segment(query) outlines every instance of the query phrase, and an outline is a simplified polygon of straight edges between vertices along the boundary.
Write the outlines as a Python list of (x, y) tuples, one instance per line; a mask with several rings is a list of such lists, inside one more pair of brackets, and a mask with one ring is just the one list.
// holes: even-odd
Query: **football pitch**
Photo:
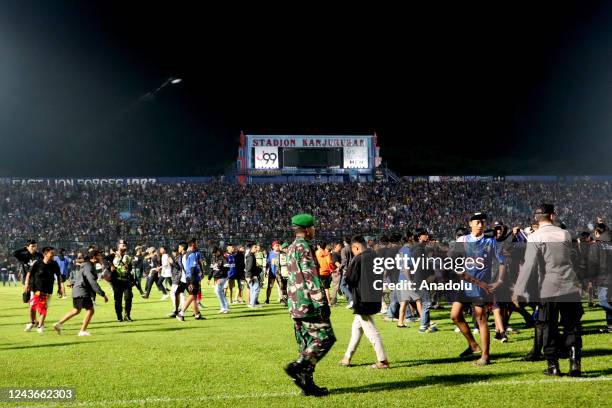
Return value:
[[(99, 298), (88, 338), (77, 337), (83, 313), (66, 323), (60, 336), (51, 326), (72, 307), (72, 300), (54, 297), (50, 305), (45, 334), (23, 331), (27, 318), (27, 306), (21, 302), (21, 287), (0, 287), (0, 387), (40, 388), (69, 387), (76, 389), (76, 399), (71, 402), (0, 402), (0, 406), (158, 407), (225, 406), (239, 407), (304, 406), (333, 406), (504, 407), (509, 406), (612, 407), (612, 335), (596, 333), (603, 323), (604, 314), (600, 308), (587, 308), (584, 317), (583, 378), (550, 378), (543, 375), (545, 362), (526, 363), (521, 359), (531, 347), (532, 330), (524, 329), (519, 316), (513, 320), (514, 331), (507, 344), (491, 341), (491, 366), (478, 367), (458, 356), (467, 344), (449, 319), (449, 307), (432, 312), (440, 332), (419, 335), (417, 322), (402, 330), (376, 317), (392, 368), (388, 370), (373, 370), (367, 367), (375, 360), (373, 348), (364, 337), (353, 360), (355, 367), (345, 368), (338, 365), (349, 341), (352, 313), (341, 305), (332, 309), (332, 322), (338, 342), (316, 368), (315, 379), (318, 384), (330, 388), (331, 395), (319, 399), (301, 396), (283, 370), (284, 365), (296, 357), (297, 349), (287, 309), (277, 303), (274, 289), (273, 303), (260, 309), (249, 309), (244, 305), (232, 305), (231, 314), (217, 314), (218, 305), (211, 286), (203, 286), (206, 321), (194, 321), (189, 312), (184, 323), (165, 316), (171, 311), (170, 300), (162, 302), (155, 288), (147, 301), (135, 295), (131, 324), (115, 321), (112, 292), (107, 282), (100, 281), (110, 300), (106, 305)], [(561, 360), (562, 372), (568, 372), (568, 361)]]

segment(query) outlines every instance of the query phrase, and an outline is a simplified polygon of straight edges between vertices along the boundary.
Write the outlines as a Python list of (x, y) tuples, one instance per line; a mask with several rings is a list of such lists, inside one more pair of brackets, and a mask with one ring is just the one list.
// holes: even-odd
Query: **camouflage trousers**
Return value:
[(324, 357), (336, 341), (330, 320), (324, 320), (319, 317), (314, 319), (294, 319), (294, 329), (299, 351), (299, 355), (298, 362), (306, 362), (313, 366)]

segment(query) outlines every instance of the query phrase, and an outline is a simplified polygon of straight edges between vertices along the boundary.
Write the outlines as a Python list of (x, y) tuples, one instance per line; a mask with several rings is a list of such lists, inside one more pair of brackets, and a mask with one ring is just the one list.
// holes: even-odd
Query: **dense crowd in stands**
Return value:
[(75, 247), (92, 242), (113, 244), (121, 237), (140, 243), (172, 242), (192, 236), (210, 240), (243, 238), (266, 239), (281, 238), (289, 235), (288, 223), (291, 215), (301, 212), (313, 213), (317, 219), (317, 235), (331, 239), (357, 233), (372, 235), (410, 230), (423, 226), (428, 228), (436, 239), (449, 240), (458, 226), (465, 225), (469, 214), (477, 210), (487, 212), (492, 220), (502, 221), (507, 225), (528, 226), (531, 222), (530, 212), (534, 205), (542, 201), (555, 203), (559, 217), (573, 234), (589, 229), (597, 216), (612, 220), (612, 185), (598, 182), (562, 183), (455, 181), (435, 182), (279, 184), (261, 184), (239, 185), (216, 181), (206, 184), (181, 184), (90, 186), (0, 185), (0, 247), (12, 247), (31, 237), (47, 243), (75, 242)]

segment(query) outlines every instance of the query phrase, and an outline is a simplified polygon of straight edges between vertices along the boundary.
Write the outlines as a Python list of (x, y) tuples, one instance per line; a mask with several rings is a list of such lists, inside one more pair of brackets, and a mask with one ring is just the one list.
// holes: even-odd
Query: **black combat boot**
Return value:
[(548, 360), (548, 366), (544, 373), (545, 374), (549, 376), (561, 376), (561, 373), (558, 360)]
[(306, 365), (302, 362), (290, 362), (284, 369), (287, 374), (291, 377), (296, 385), (301, 389), (303, 394), (305, 392), (307, 387), (306, 384)]
[(315, 384), (313, 378), (314, 368), (311, 366), (305, 373), (305, 382), (306, 388), (302, 390), (302, 395), (309, 396), (315, 396), (317, 397), (329, 395), (328, 389), (324, 387), (320, 387)]
[(575, 346), (571, 346), (569, 352), (570, 369), (568, 375), (574, 377), (581, 377), (582, 373), (581, 372), (581, 350)]

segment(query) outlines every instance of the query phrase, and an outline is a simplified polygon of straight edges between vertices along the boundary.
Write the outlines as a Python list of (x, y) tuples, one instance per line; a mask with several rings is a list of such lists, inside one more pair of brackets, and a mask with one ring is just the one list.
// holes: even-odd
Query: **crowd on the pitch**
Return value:
[[(103, 268), (96, 269), (96, 279), (106, 279), (113, 284), (117, 320), (131, 321), (132, 287), (144, 300), (154, 296), (154, 290), (162, 300), (169, 300), (172, 306), (168, 316), (184, 320), (181, 307), (188, 292), (186, 286), (181, 289), (181, 273), (184, 282), (186, 255), (198, 251), (199, 281), (207, 280), (219, 302), (219, 313), (229, 313), (232, 304), (244, 304), (253, 309), (270, 302), (271, 297), (283, 304), (287, 305), (287, 248), (290, 243), (277, 241), (267, 244), (252, 241), (242, 244), (226, 243), (224, 247), (208, 246), (199, 249), (195, 240), (189, 244), (184, 242), (174, 247), (147, 247), (140, 245), (129, 249), (125, 240), (120, 240), (119, 248), (98, 249), (93, 245), (79, 251), (54, 250), (53, 260), (58, 264), (62, 282), (74, 282), (76, 272), (91, 256), (92, 251), (100, 252)], [(528, 328), (533, 326), (533, 316), (523, 308), (512, 307), (509, 294), (521, 262), (527, 235), (538, 225), (529, 226), (525, 229), (508, 227), (496, 221), (486, 233), (500, 242), (506, 255), (507, 278), (504, 287), (497, 292), (500, 300), (492, 310), (496, 329), (495, 339), (506, 342), (511, 329), (509, 322), (512, 312), (517, 311), (522, 315)], [(347, 308), (351, 307), (351, 295), (343, 278), (351, 258), (349, 248), (350, 237), (328, 242), (317, 240), (316, 256), (328, 303), (336, 307), (339, 297), (347, 300)], [(410, 299), (400, 311), (400, 301), (386, 292), (381, 313), (386, 321), (396, 322), (399, 328), (405, 327), (407, 322), (421, 322), (420, 333), (432, 333), (438, 330), (430, 321), (429, 310), (440, 308), (443, 303), (451, 301), (446, 291), (431, 291), (425, 303), (417, 296)], [(575, 241), (574, 262), (576, 273), (588, 295), (588, 305), (593, 305), (599, 288), (604, 288), (607, 282), (597, 280), (606, 274), (591, 270), (594, 266), (589, 260), (589, 250), (601, 240), (610, 241), (610, 233), (599, 217), (593, 234), (584, 230)], [(431, 256), (444, 256), (452, 253), (454, 241), (447, 243), (429, 239), (431, 234), (422, 228), (413, 233), (382, 235), (379, 240), (369, 239), (366, 244), (382, 257), (393, 257), (398, 253), (411, 253), (426, 233), (426, 253)], [(0, 272), (3, 285), (17, 285), (18, 281), (24, 282), (27, 270), (35, 260), (42, 258), (33, 239), (11, 256), (4, 256), (0, 261)], [(126, 285), (117, 280), (117, 274), (111, 273), (118, 258), (123, 255), (127, 256)], [(430, 271), (430, 282), (447, 282), (451, 272), (439, 269)], [(194, 305), (201, 306), (202, 295), (200, 286), (194, 293)], [(602, 331), (612, 330), (612, 313), (607, 311), (607, 326)], [(455, 239), (467, 233), (466, 228), (456, 228)], [(392, 274), (385, 274), (385, 279), (394, 280)], [(478, 326), (473, 322), (474, 333), (478, 333)], [(494, 278), (499, 265), (494, 264)], [(195, 314), (200, 319), (199, 310), (195, 309)], [(122, 298), (127, 302), (122, 307)]]
[(82, 186), (49, 186), (44, 184), (14, 185), (0, 185), (0, 212), (4, 221), (0, 225), (0, 246), (13, 245), (35, 235), (45, 243), (72, 243), (75, 247), (92, 242), (114, 244), (119, 238), (126, 238), (130, 243), (147, 242), (162, 244), (160, 240), (175, 242), (185, 236), (197, 236), (209, 240), (245, 238), (257, 240), (288, 236), (287, 221), (292, 213), (310, 212), (319, 219), (318, 234), (331, 241), (350, 234), (377, 235), (394, 232), (403, 233), (408, 229), (426, 226), (437, 240), (451, 240), (454, 229), (463, 223), (474, 208), (479, 208), (508, 225), (523, 225), (530, 220), (530, 210), (538, 199), (557, 203), (559, 217), (573, 233), (592, 228), (596, 215), (611, 219), (612, 186), (606, 183), (587, 182), (577, 183), (493, 182), (469, 181), (374, 183), (250, 184), (239, 185), (217, 181), (205, 184)]

